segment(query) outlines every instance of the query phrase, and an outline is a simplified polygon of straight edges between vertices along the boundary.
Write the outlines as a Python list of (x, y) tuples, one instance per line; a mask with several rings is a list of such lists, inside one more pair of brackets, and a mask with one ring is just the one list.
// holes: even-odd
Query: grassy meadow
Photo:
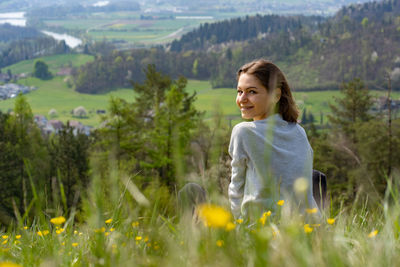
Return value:
[[(104, 185), (95, 178), (90, 188), (83, 210), (77, 213), (73, 207), (70, 217), (64, 217), (61, 209), (44, 212), (42, 217), (34, 221), (21, 221), (18, 225), (0, 230), (0, 266), (289, 266), (396, 266), (399, 260), (400, 208), (397, 193), (389, 189), (387, 197), (372, 210), (368, 208), (368, 199), (364, 202), (357, 198), (352, 207), (326, 208), (320, 217), (315, 215), (316, 210), (310, 209), (303, 214), (288, 213), (288, 203), (277, 201), (273, 212), (267, 211), (250, 223), (233, 219), (227, 206), (227, 200), (214, 189), (210, 191), (208, 203), (198, 207), (197, 212), (198, 217), (192, 218), (191, 212), (179, 214), (175, 196), (166, 197), (165, 190), (152, 186), (142, 193), (131, 189), (123, 178), (116, 173)], [(167, 205), (173, 210), (167, 216), (164, 209)]]
[[(63, 68), (80, 66), (92, 60), (93, 60), (93, 56), (81, 54), (65, 54), (61, 55), (47, 56), (40, 58), (42, 60), (49, 66), (49, 70), (54, 74), (55, 74)], [(32, 60), (25, 60), (7, 67), (2, 68), (2, 72), (7, 72), (7, 70), (11, 70), (13, 74), (19, 74), (24, 73), (28, 74), (33, 72), (35, 62), (39, 59), (31, 59)]]
[[(47, 115), (51, 109), (55, 109), (58, 114), (58, 119), (64, 122), (71, 120), (78, 120), (86, 125), (95, 126), (99, 125), (100, 121), (100, 116), (96, 114), (96, 110), (107, 109), (109, 101), (111, 96), (119, 97), (125, 99), (129, 102), (133, 102), (135, 93), (132, 88), (121, 88), (105, 94), (92, 95), (75, 92), (73, 87), (68, 86), (68, 77), (64, 76), (55, 76), (52, 80), (44, 81), (30, 77), (18, 81), (19, 84), (36, 87), (38, 89), (26, 95), (28, 101), (34, 114)], [(197, 92), (195, 107), (199, 110), (205, 112), (206, 119), (211, 117), (217, 112), (223, 114), (231, 124), (236, 123), (240, 121), (240, 113), (235, 104), (236, 90), (233, 88), (212, 89), (209, 81), (188, 80), (187, 91), (191, 93)], [(322, 116), (322, 122), (326, 124), (327, 120), (326, 115), (330, 113), (329, 103), (333, 103), (335, 97), (340, 97), (340, 91), (314, 91), (310, 92), (293, 92), (300, 110), (307, 109), (307, 113), (312, 112), (315, 118), (315, 123), (320, 125)], [(49, 68), (53, 74), (57, 73), (62, 68), (81, 65), (93, 59), (92, 56), (77, 54), (72, 54), (68, 55), (63, 55), (49, 56), (40, 58), (49, 65)], [(32, 73), (35, 60), (26, 60), (2, 69), (3, 73), (10, 69), (14, 74), (21, 73)], [(87, 118), (76, 118), (72, 116), (71, 111), (78, 106), (83, 106), (88, 112)], [(6, 112), (14, 108), (14, 99), (9, 99), (4, 101), (0, 101), (0, 110)], [(373, 96), (385, 95), (385, 92), (372, 91)], [(394, 92), (392, 96), (396, 99), (400, 98), (400, 92)]]

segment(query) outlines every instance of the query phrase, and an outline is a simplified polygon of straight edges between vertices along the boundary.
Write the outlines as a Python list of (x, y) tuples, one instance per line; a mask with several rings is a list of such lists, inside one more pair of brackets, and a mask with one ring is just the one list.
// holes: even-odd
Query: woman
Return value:
[[(246, 218), (258, 217), (263, 211), (275, 209), (277, 200), (285, 200), (285, 206), (298, 207), (301, 211), (307, 208), (317, 208), (316, 204), (312, 194), (312, 168), (313, 152), (303, 128), (297, 124), (298, 110), (285, 77), (281, 70), (271, 62), (261, 59), (246, 64), (240, 68), (237, 74), (237, 93), (236, 102), (241, 112), (242, 118), (252, 121), (238, 123), (233, 129), (230, 142), (229, 152), (232, 158), (232, 174), (228, 192), (233, 215), (237, 218), (241, 217)], [(305, 191), (303, 185), (303, 191), (295, 190), (294, 185), (300, 177), (302, 182), (296, 184), (307, 184)]]

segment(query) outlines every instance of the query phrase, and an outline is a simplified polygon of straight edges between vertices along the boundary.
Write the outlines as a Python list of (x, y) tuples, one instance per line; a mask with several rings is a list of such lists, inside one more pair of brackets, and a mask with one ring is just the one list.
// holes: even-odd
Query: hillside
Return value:
[[(180, 40), (171, 43), (171, 50), (225, 51), (228, 56), (220, 58), (219, 67), (213, 75), (213, 86), (218, 87), (233, 86), (232, 75), (226, 75), (235, 71), (237, 67), (246, 62), (255, 58), (263, 57), (271, 59), (282, 66), (295, 88), (300, 89), (336, 89), (338, 83), (359, 77), (366, 81), (372, 88), (380, 88), (385, 82), (386, 69), (395, 73), (400, 61), (400, 1), (383, 1), (343, 7), (335, 16), (326, 20), (316, 17), (303, 18), (274, 16), (258, 16), (226, 21), (209, 25), (205, 25), (185, 35)], [(400, 83), (396, 80), (394, 85), (395, 89), (400, 89)], [(243, 41), (243, 34), (248, 38)]]
[(295, 90), (337, 90), (342, 82), (348, 81), (357, 77), (362, 79), (372, 89), (385, 89), (387, 72), (391, 73), (393, 89), (400, 89), (400, 53), (400, 0), (388, 2), (377, 2), (345, 7), (333, 17), (326, 19), (319, 17), (260, 15), (228, 20), (211, 24), (206, 24), (183, 37), (180, 41), (172, 42), (170, 50), (160, 47), (149, 49), (139, 49), (115, 52), (99, 57), (91, 63), (81, 68), (74, 77), (77, 91), (88, 93), (104, 92), (128, 85), (130, 80), (141, 82), (144, 78), (142, 70), (147, 64), (155, 64), (158, 70), (175, 78), (182, 75), (190, 79), (210, 80), (213, 88), (235, 87), (235, 71), (244, 63), (257, 58), (267, 58), (278, 64), (287, 75), (290, 83)]
[(59, 55), (47, 56), (36, 59), (25, 60), (17, 63), (10, 66), (5, 67), (0, 71), (5, 72), (9, 70), (14, 74), (20, 74), (25, 73), (27, 74), (32, 72), (34, 68), (34, 64), (36, 60), (42, 60), (49, 65), (49, 68), (52, 73), (55, 74), (64, 68), (68, 68), (77, 67), (83, 65), (88, 62), (92, 61), (94, 57), (89, 55), (79, 54), (65, 54), (63, 55)]

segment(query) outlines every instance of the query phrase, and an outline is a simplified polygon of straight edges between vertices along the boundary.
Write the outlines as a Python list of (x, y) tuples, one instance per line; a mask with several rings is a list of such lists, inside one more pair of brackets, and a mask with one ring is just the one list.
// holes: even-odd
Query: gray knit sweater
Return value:
[[(237, 218), (246, 216), (250, 207), (257, 207), (259, 212), (275, 209), (277, 201), (282, 199), (301, 209), (317, 207), (312, 194), (312, 170), (313, 152), (303, 128), (298, 123), (288, 123), (277, 113), (263, 120), (239, 123), (233, 128), (229, 148), (229, 153), (232, 158), (232, 174), (228, 192), (233, 215)], [(296, 179), (302, 177), (308, 182), (308, 188), (299, 197), (299, 192), (294, 190), (293, 186)]]

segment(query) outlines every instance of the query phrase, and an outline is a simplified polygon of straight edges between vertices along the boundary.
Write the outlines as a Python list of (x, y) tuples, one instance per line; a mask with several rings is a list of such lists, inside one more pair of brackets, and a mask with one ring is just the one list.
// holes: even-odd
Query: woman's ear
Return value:
[(281, 88), (276, 88), (274, 92), (274, 100), (275, 104), (278, 103), (281, 97)]

